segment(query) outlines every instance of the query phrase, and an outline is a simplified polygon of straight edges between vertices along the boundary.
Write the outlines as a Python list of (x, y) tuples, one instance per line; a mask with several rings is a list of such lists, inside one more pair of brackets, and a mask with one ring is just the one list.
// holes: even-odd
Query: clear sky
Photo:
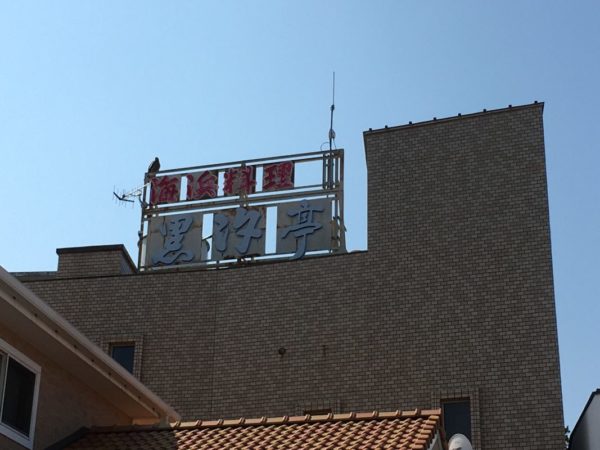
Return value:
[(600, 386), (599, 342), (600, 292), (600, 166), (598, 117), (600, 68), (600, 3), (592, 1), (373, 1), (84, 1), (0, 1), (0, 136), (2, 213), (0, 223), (0, 263), (10, 271), (56, 270), (58, 247), (122, 243), (135, 255), (140, 208), (117, 206), (111, 192), (140, 186), (145, 170), (155, 155), (160, 157), (164, 169), (315, 150), (327, 139), (332, 71), (337, 71), (335, 127), (338, 147), (346, 148), (346, 210), (349, 249), (366, 249), (366, 176), (362, 132), (367, 129), (527, 103), (537, 100), (547, 102), (544, 113), (554, 267), (566, 423), (573, 427), (590, 393)]

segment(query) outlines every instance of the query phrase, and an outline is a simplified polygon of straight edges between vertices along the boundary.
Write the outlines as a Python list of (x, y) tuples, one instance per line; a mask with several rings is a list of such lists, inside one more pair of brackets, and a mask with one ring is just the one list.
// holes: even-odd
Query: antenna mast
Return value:
[(333, 129), (333, 116), (335, 108), (335, 70), (333, 73), (332, 96), (332, 103), (330, 109), (330, 118), (329, 141), (329, 149), (331, 152), (332, 148), (332, 142), (334, 142), (335, 138), (335, 132)]

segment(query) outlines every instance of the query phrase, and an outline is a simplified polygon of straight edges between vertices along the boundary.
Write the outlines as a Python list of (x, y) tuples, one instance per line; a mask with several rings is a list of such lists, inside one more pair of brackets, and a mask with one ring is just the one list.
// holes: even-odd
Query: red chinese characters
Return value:
[(155, 205), (165, 203), (179, 202), (181, 180), (179, 176), (162, 176), (158, 177), (152, 178), (151, 183), (150, 204)]
[(263, 191), (271, 191), (289, 189), (294, 188), (294, 162), (289, 161), (279, 163), (267, 164), (263, 166), (263, 183), (262, 187)]
[(224, 182), (223, 191), (225, 196), (240, 195), (247, 195), (255, 192), (256, 185), (255, 172), (255, 166), (243, 166), (241, 167), (227, 169), (224, 173)]
[(216, 197), (218, 192), (218, 171), (204, 171), (202, 172), (194, 173), (186, 175), (187, 181), (187, 185), (186, 200), (199, 200)]

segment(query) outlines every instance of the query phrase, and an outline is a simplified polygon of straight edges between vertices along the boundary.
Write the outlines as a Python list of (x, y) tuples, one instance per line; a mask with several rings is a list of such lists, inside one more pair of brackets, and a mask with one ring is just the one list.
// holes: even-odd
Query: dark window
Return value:
[(0, 338), (0, 434), (28, 448), (32, 448), (36, 408), (37, 398), (41, 368), (35, 363), (5, 342)]
[(29, 435), (32, 415), (32, 410), (35, 387), (36, 374), (11, 358), (9, 358), (7, 368), (4, 395), (2, 407), (2, 422), (27, 436)]
[(466, 399), (461, 399), (443, 400), (442, 405), (443, 421), (447, 439), (449, 440), (453, 435), (459, 433), (465, 435), (471, 442), (471, 421), (470, 402), (468, 398)]
[(319, 409), (314, 409), (304, 410), (303, 413), (305, 415), (310, 415), (312, 416), (317, 415), (326, 415), (332, 413), (332, 409), (330, 408), (323, 408)]
[(133, 373), (134, 366), (134, 362), (135, 346), (133, 343), (125, 343), (123, 344), (112, 344), (110, 347), (110, 353), (111, 357), (115, 360), (122, 366), (131, 373)]

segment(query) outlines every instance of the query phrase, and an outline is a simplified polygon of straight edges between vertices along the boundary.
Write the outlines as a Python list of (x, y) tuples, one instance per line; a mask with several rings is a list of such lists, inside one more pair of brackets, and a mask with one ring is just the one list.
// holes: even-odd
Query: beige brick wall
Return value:
[(59, 261), (57, 275), (59, 277), (84, 277), (92, 274), (96, 276), (107, 275), (130, 274), (135, 272), (135, 266), (128, 254), (124, 246), (120, 245), (109, 245), (86, 247), (58, 249)]
[(104, 344), (106, 335), (142, 335), (141, 380), (179, 411), (186, 419), (295, 414), (309, 408), (330, 406), (339, 411), (389, 410), (435, 406), (450, 393), (474, 395), (475, 446), (484, 449), (562, 449), (562, 409), (548, 219), (541, 104), (364, 134), (368, 166), (369, 252), (223, 270), (198, 270), (30, 282), (26, 283), (94, 341)]
[[(82, 427), (120, 425), (126, 425), (131, 423), (131, 419), (115, 408), (86, 385), (79, 380), (74, 378), (45, 355), (28, 345), (21, 339), (3, 327), (0, 327), (0, 337), (36, 363), (41, 366), (41, 373), (34, 443), (34, 449), (42, 449), (70, 435)], [(23, 447), (0, 435), (0, 449), (4, 450), (23, 449)]]

